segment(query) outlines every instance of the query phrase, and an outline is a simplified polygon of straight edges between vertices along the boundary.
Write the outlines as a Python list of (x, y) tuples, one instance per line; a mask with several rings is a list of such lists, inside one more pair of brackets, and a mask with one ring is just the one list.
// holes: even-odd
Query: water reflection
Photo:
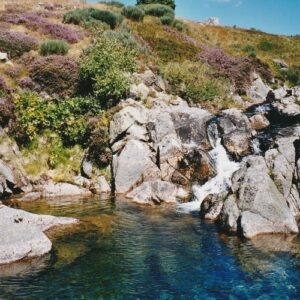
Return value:
[(299, 238), (294, 236), (262, 236), (252, 241), (245, 241), (219, 234), (215, 225), (201, 221), (197, 215), (179, 214), (174, 207), (149, 208), (133, 205), (123, 200), (102, 199), (97, 197), (89, 199), (65, 199), (17, 204), (23, 208), (32, 212), (77, 217), (83, 222), (69, 232), (56, 231), (50, 233), (54, 246), (52, 253), (45, 258), (5, 268), (0, 270), (0, 298), (11, 299), (225, 299), (298, 299), (300, 288)]

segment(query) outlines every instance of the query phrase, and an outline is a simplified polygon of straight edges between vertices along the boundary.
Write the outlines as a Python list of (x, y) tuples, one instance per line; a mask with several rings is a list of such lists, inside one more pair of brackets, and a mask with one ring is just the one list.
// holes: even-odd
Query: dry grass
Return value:
[[(189, 34), (195, 39), (200, 42), (223, 48), (227, 53), (234, 55), (247, 55), (245, 49), (246, 45), (254, 48), (258, 58), (259, 58), (266, 62), (270, 63), (275, 58), (279, 58), (284, 60), (291, 65), (300, 65), (300, 40), (295, 37), (269, 34), (258, 31), (235, 28), (216, 26), (206, 26), (189, 21), (186, 21), (189, 27)], [(268, 51), (261, 50), (259, 46), (262, 42), (267, 42), (272, 44), (274, 46)]]

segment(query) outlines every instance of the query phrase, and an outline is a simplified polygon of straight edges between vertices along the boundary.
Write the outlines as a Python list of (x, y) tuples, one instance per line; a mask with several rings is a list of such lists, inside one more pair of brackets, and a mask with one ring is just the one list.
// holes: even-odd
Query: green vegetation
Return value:
[(81, 90), (83, 93), (90, 92), (99, 99), (103, 107), (109, 107), (116, 104), (123, 97), (127, 94), (130, 86), (129, 77), (125, 75), (128, 72), (133, 72), (136, 67), (136, 61), (135, 63), (136, 53), (131, 47), (126, 47), (114, 36), (109, 36), (99, 33), (94, 36), (92, 45), (84, 51), (80, 64), (80, 72)]
[(177, 8), (176, 7), (175, 2), (175, 0), (137, 0), (137, 5), (146, 4), (162, 4), (168, 6), (169, 6), (173, 9)]
[(174, 18), (170, 16), (167, 15), (162, 17), (161, 16), (160, 20), (163, 25), (169, 25), (169, 26), (173, 24), (174, 20)]
[(299, 66), (297, 67), (294, 66), (290, 67), (286, 70), (282, 70), (281, 69), (280, 74), (284, 80), (288, 81), (288, 82), (291, 87), (295, 86), (299, 86), (300, 84), (300, 68)]
[(17, 95), (14, 102), (15, 106), (15, 119), (14, 134), (16, 139), (23, 143), (27, 143), (35, 139), (46, 130), (57, 133), (62, 139), (65, 145), (68, 146), (78, 144), (85, 146), (88, 141), (90, 129), (87, 122), (87, 116), (90, 114), (96, 115), (101, 113), (100, 106), (96, 99), (90, 98), (80, 98), (80, 97), (61, 100), (45, 100), (35, 93), (26, 92)]
[(24, 147), (22, 147), (21, 151), (24, 158), (24, 168), (28, 175), (30, 175), (33, 180), (39, 180), (41, 175), (46, 174), (51, 170), (51, 176), (54, 181), (59, 182), (73, 182), (73, 177), (79, 175), (81, 160), (84, 154), (83, 149), (77, 145), (70, 147), (65, 147), (57, 134), (46, 130), (43, 135), (37, 137)]
[(59, 55), (66, 55), (68, 52), (70, 47), (69, 46), (65, 41), (59, 40), (48, 40), (41, 44), (40, 49), (40, 54), (44, 56), (56, 54)]
[(124, 7), (124, 4), (118, 1), (117, 1), (111, 0), (113, 1), (99, 1), (98, 3), (107, 5), (108, 6), (117, 7), (115, 8), (120, 8)]
[(153, 16), (158, 17), (169, 16), (174, 18), (175, 14), (174, 10), (168, 6), (167, 5), (157, 4), (146, 4), (148, 5), (143, 5), (139, 6), (144, 10), (145, 15)]
[(127, 6), (123, 8), (121, 12), (123, 16), (124, 16), (132, 20), (137, 21), (143, 21), (145, 14), (143, 10), (138, 7), (134, 6)]
[(196, 103), (202, 103), (208, 101), (212, 101), (221, 99), (225, 97), (228, 92), (230, 87), (228, 82), (222, 78), (214, 78), (212, 70), (204, 64), (189, 61), (185, 61), (182, 63), (171, 63), (167, 64), (163, 71), (165, 78), (170, 82), (172, 91), (175, 94), (179, 95)]
[(76, 9), (66, 13), (64, 16), (64, 22), (67, 23), (71, 23), (77, 25), (83, 25), (92, 21), (96, 21), (105, 23), (107, 24), (113, 29), (119, 24), (121, 23), (121, 19), (120, 16), (110, 11), (97, 9), (93, 8), (84, 8), (80, 9), (78, 8)]

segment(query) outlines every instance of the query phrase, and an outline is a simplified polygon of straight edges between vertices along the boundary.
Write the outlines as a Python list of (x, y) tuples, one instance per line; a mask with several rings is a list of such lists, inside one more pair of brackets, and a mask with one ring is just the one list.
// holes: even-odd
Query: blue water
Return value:
[(50, 234), (54, 244), (54, 250), (45, 257), (31, 261), (0, 268), (0, 299), (175, 299), (300, 299), (300, 242), (298, 238), (279, 236), (263, 237), (252, 242), (246, 241), (220, 234), (214, 224), (205, 223), (196, 215), (179, 214), (173, 207), (140, 207), (118, 200), (93, 198), (86, 200), (56, 200), (22, 204), (23, 208), (34, 212), (47, 213), (77, 217), (83, 221), (80, 227), (69, 229), (59, 230)]

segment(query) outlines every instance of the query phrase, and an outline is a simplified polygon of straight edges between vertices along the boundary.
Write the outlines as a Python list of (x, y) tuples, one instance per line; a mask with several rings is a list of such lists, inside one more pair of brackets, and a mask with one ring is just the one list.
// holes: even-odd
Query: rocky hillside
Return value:
[(23, 201), (33, 201), (42, 197), (73, 196), (88, 196), (99, 193), (119, 193), (137, 203), (151, 205), (174, 202), (182, 211), (199, 210), (204, 218), (216, 220), (223, 230), (240, 234), (247, 238), (264, 233), (298, 233), (296, 218), (300, 215), (300, 160), (299, 134), (300, 108), (300, 38), (265, 34), (259, 31), (205, 25), (177, 19), (172, 8), (157, 4), (125, 7), (117, 2), (109, 4), (72, 6), (47, 4), (2, 11), (0, 17), (0, 90), (0, 195), (2, 199), (14, 196)]

